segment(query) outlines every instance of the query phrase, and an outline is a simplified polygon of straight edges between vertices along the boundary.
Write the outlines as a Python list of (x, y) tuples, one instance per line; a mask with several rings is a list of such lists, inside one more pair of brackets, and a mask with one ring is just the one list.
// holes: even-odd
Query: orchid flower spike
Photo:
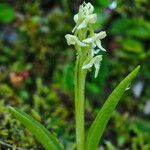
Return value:
[(97, 20), (97, 16), (94, 12), (94, 8), (91, 3), (86, 3), (84, 2), (79, 8), (79, 12), (74, 16), (74, 20), (76, 24), (72, 32), (73, 32), (73, 35), (69, 34), (68, 33), (65, 37), (67, 41), (68, 45), (74, 45), (77, 52), (79, 61), (81, 61), (79, 66), (82, 71), (89, 70), (94, 66), (95, 68), (95, 79), (98, 75), (98, 71), (99, 73), (100, 66), (102, 59), (102, 55), (98, 55), (98, 53), (101, 51), (99, 50), (106, 51), (102, 46), (101, 44), (101, 40), (106, 37), (106, 32), (104, 31), (102, 31), (98, 33), (94, 33), (94, 29), (92, 26), (96, 21)]

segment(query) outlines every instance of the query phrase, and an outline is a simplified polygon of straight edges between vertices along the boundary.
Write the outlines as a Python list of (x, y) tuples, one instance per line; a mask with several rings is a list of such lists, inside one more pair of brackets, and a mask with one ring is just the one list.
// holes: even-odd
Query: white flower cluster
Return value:
[[(97, 16), (94, 12), (94, 8), (91, 3), (84, 3), (80, 6), (78, 14), (75, 15), (74, 18), (76, 25), (73, 30), (74, 35), (68, 34), (65, 37), (67, 40), (68, 45), (76, 45), (82, 49), (82, 53), (86, 53), (87, 55), (87, 57), (83, 65), (82, 69), (86, 69), (90, 70), (93, 65), (95, 68), (95, 77), (97, 77), (100, 67), (100, 63), (102, 60), (102, 55), (97, 55), (95, 56), (100, 50), (105, 51), (107, 51), (102, 47), (101, 43), (101, 39), (105, 38), (106, 34), (106, 32), (104, 31), (99, 32), (101, 33), (94, 33), (94, 31), (91, 25), (95, 23), (97, 20)], [(84, 35), (86, 36), (83, 36)]]

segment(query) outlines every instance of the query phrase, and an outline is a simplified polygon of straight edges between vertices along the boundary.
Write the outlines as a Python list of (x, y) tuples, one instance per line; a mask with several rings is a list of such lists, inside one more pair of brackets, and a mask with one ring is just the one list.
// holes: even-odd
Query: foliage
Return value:
[(89, 131), (87, 139), (87, 145), (86, 143), (87, 149), (87, 150), (96, 149), (97, 146), (104, 130), (109, 119), (112, 113), (119, 101), (122, 95), (126, 89), (131, 83), (131, 82), (134, 78), (138, 72), (139, 71), (139, 67), (138, 67), (130, 73), (115, 89), (112, 93), (108, 98), (99, 112)]
[(43, 145), (47, 150), (50, 149), (56, 150), (60, 150), (63, 149), (59, 143), (51, 133), (43, 126), (34, 119), (28, 115), (23, 112), (20, 111), (20, 110), (12, 108), (11, 106), (10, 109), (10, 110), (13, 115), (28, 128), (36, 137)]

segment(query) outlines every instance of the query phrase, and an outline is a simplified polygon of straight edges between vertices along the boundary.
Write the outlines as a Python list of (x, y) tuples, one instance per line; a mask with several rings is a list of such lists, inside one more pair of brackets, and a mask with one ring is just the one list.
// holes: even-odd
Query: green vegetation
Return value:
[[(77, 13), (80, 2), (73, 2), (68, 0), (56, 1), (44, 1), (38, 0), (34, 2), (14, 1), (10, 3), (2, 0), (0, 3), (0, 14), (0, 149), (18, 148), (43, 150), (43, 146), (38, 142), (31, 132), (12, 116), (9, 110), (9, 106), (19, 108), (21, 112), (25, 112), (45, 127), (53, 136), (58, 138), (60, 142), (67, 150), (76, 149), (76, 145), (74, 107), (74, 69), (75, 53), (74, 48), (66, 45), (65, 35), (71, 32), (74, 25), (73, 19), (73, 15)], [(90, 1), (94, 5), (95, 9), (94, 11), (97, 15), (97, 22), (93, 25), (95, 33), (105, 30), (107, 33), (107, 37), (102, 42), (103, 47), (107, 50), (107, 53), (102, 51), (98, 54), (103, 55), (98, 76), (94, 79), (94, 68), (87, 75), (85, 89), (85, 126), (86, 140), (90, 133), (92, 123), (101, 109), (106, 99), (121, 80), (138, 65), (141, 64), (141, 70), (128, 90), (121, 99), (117, 108), (113, 113), (101, 139), (99, 149), (135, 149), (150, 150), (150, 139), (149, 135), (150, 127), (149, 113), (150, 83), (149, 61), (150, 51), (149, 43), (150, 35), (149, 37), (150, 28), (149, 17), (150, 17), (148, 0), (139, 0), (133, 1), (125, 0), (112, 2), (108, 0), (103, 1), (99, 0), (94, 1)], [(97, 142), (95, 139), (95, 146), (99, 141), (100, 133), (96, 132), (97, 136)]]

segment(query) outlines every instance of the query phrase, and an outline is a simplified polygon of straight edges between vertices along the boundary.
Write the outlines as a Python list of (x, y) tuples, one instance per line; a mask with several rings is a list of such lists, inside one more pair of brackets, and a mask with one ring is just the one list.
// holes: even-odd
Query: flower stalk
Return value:
[(84, 100), (85, 92), (84, 94), (85, 88), (85, 83), (87, 71), (85, 69), (84, 71), (82, 70), (83, 60), (77, 56), (76, 63), (75, 72), (74, 70), (75, 86), (75, 113), (76, 129), (76, 135), (77, 149), (80, 150), (84, 150), (85, 135), (84, 122)]

